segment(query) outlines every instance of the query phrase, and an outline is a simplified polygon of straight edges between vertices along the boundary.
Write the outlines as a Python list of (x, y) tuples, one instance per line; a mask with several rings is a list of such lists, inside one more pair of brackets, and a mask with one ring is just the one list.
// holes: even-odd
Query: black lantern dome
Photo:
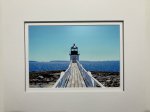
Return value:
[(73, 46), (71, 48), (70, 55), (79, 55), (78, 52), (78, 48), (74, 43)]

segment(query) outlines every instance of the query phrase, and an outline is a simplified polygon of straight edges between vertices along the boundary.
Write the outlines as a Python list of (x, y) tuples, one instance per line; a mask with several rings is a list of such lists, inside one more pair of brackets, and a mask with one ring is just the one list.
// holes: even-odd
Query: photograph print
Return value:
[(98, 22), (90, 21), (89, 22), (83, 21), (79, 22), (74, 22), (29, 22), (25, 22), (25, 50), (26, 58), (25, 56), (26, 62), (26, 88), (33, 89), (45, 88), (49, 89), (53, 88), (58, 89), (62, 88), (67, 89), (77, 89), (75, 88), (86, 89), (92, 88), (99, 89), (119, 89), (123, 90), (124, 86), (123, 61), (123, 21), (114, 21), (116, 22), (110, 21), (103, 22), (99, 21)]

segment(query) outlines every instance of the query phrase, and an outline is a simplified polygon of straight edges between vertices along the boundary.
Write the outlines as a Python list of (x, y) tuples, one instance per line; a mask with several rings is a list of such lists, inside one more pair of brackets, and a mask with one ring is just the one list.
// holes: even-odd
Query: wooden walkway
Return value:
[(77, 63), (72, 63), (71, 66), (71, 74), (68, 81), (67, 86), (68, 87), (86, 87), (85, 83), (79, 69), (77, 65)]
[(68, 67), (68, 69), (64, 72), (62, 72), (60, 77), (54, 85), (53, 88), (79, 88), (94, 87), (100, 87), (104, 88), (104, 86), (98, 81), (93, 77), (92, 76), (90, 73), (85, 70), (81, 64), (77, 61), (77, 63), (72, 63), (72, 61)]

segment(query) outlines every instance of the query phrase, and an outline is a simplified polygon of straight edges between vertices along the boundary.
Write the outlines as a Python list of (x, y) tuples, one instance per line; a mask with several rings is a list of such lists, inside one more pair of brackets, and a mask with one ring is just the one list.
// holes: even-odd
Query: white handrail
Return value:
[[(95, 87), (99, 86), (103, 88), (105, 88), (99, 81), (92, 76), (91, 72), (87, 72), (79, 62), (80, 61), (77, 61), (77, 65), (80, 71), (84, 81), (86, 85), (86, 87)], [(68, 82), (71, 75), (71, 69), (72, 61), (71, 61), (66, 71), (65, 72), (61, 72), (60, 78), (57, 80), (53, 87), (54, 88), (61, 88), (59, 87), (64, 88), (66, 87)]]
[(56, 88), (58, 84), (61, 80), (65, 73), (66, 72), (61, 72), (60, 77), (59, 78), (53, 86), (53, 88)]
[(92, 76), (91, 72), (87, 72), (79, 62), (77, 60), (77, 64), (81, 73), (82, 76), (85, 82), (88, 87), (96, 87), (98, 85), (103, 88), (105, 87), (97, 80)]
[(88, 75), (90, 75), (93, 80), (99, 85), (103, 88), (105, 88), (105, 86), (103, 85), (96, 79), (92, 76), (91, 72), (88, 71)]
[(71, 74), (70, 71), (71, 73), (70, 69), (71, 71), (71, 67), (72, 61), (71, 61), (66, 71), (65, 72), (61, 72), (60, 78), (57, 80), (53, 87), (54, 88), (65, 87), (67, 83), (67, 81), (68, 81)]

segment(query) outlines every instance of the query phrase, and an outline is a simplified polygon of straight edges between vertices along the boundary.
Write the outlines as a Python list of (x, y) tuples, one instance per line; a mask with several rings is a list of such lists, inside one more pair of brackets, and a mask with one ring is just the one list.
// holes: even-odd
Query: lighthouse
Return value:
[(86, 88), (84, 87), (103, 87), (101, 88), (105, 87), (97, 80), (91, 75), (91, 73), (86, 71), (81, 64), (80, 65), (79, 58), (78, 48), (74, 43), (73, 45), (70, 49), (70, 63), (68, 67), (65, 72), (61, 72), (61, 75), (57, 81), (54, 85), (53, 87), (58, 88), (69, 88), (73, 87), (72, 88), (82, 87)]
[(79, 61), (79, 57), (78, 48), (74, 43), (70, 50), (70, 61), (72, 61), (72, 63), (76, 63), (76, 61)]

